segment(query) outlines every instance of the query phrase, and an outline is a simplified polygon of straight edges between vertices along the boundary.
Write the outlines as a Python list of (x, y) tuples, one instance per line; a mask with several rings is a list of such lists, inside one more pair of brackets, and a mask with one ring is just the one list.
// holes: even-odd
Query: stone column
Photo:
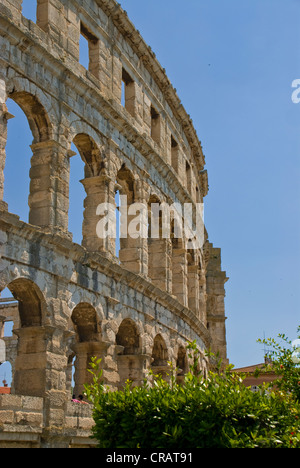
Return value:
[(60, 432), (65, 422), (66, 406), (71, 397), (68, 391), (67, 382), (67, 377), (68, 359), (67, 354), (69, 347), (69, 342), (74, 333), (67, 330), (62, 330), (55, 327), (46, 327), (47, 331), (48, 343), (47, 361), (46, 384), (45, 409), (45, 426), (51, 428), (56, 428)]
[(199, 319), (199, 274), (198, 272), (199, 268), (197, 264), (192, 264), (194, 265), (188, 265), (188, 306), (196, 315)]
[[(115, 240), (110, 234), (103, 236), (105, 230), (107, 234), (108, 224), (104, 225), (104, 231), (99, 229), (100, 224), (108, 215), (111, 222), (111, 228), (115, 221), (115, 208), (109, 213), (104, 210), (104, 205), (109, 203), (111, 207), (115, 207), (115, 181), (106, 175), (97, 176), (88, 178), (81, 181), (85, 189), (87, 196), (84, 202), (83, 241), (82, 244), (89, 252), (105, 252), (115, 256)], [(97, 214), (97, 210), (98, 206), (103, 204), (103, 210)]]
[(17, 329), (12, 332), (18, 336), (17, 355), (15, 363), (14, 382), (14, 389), (16, 394), (41, 397), (50, 397), (51, 392), (54, 391), (59, 395), (59, 400), (62, 401), (66, 393), (66, 386), (65, 371), (67, 367), (66, 344), (69, 333), (50, 326), (33, 326)]
[(148, 253), (149, 257), (148, 270), (148, 275), (154, 285), (158, 287), (162, 290), (172, 293), (172, 271), (171, 266), (172, 244), (170, 239), (154, 239), (148, 238)]
[(186, 249), (178, 244), (180, 240), (173, 240), (172, 243), (172, 294), (177, 297), (180, 303), (187, 307), (188, 305), (188, 299), (187, 276), (187, 256)]
[(14, 384), (14, 392), (19, 395), (43, 397), (46, 391), (47, 347), (46, 331), (44, 327), (37, 326), (18, 329), (12, 332), (18, 336), (18, 350), (15, 363)]
[(46, 141), (31, 145), (33, 153), (30, 172), (31, 181), (30, 186), (29, 205), (30, 209), (29, 220), (31, 224), (68, 233), (69, 186), (69, 177), (70, 165), (68, 153), (56, 141)]
[[(119, 258), (122, 266), (128, 270), (133, 272), (137, 274), (141, 274), (145, 276), (147, 271), (146, 265), (147, 247), (147, 240), (139, 238), (131, 238), (129, 233), (127, 239), (120, 239), (120, 245)], [(128, 215), (128, 225), (130, 225), (130, 222), (139, 215)]]

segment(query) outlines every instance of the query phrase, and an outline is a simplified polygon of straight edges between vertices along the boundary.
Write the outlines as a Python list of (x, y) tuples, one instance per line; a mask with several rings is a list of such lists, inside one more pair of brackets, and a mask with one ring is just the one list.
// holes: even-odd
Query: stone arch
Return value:
[(168, 355), (168, 351), (165, 340), (163, 338), (159, 333), (155, 338), (154, 340), (152, 352), (152, 357), (153, 361), (152, 363), (152, 367), (163, 366), (167, 366), (169, 356)]
[[(21, 220), (28, 222), (29, 209), (28, 202), (30, 182), (29, 173), (30, 175), (31, 158), (32, 152), (31, 147), (33, 136), (27, 117), (21, 108), (15, 101), (9, 99), (2, 105), (5, 112), (1, 118), (1, 109), (0, 112), (0, 137), (1, 179), (0, 187), (1, 197), (5, 202), (3, 206), (19, 216)], [(16, 197), (16, 185), (18, 188), (18, 192), (23, 197)]]
[(27, 118), (29, 123), (30, 128), (32, 132), (34, 139), (33, 143), (39, 143), (47, 141), (51, 139), (53, 134), (52, 129), (52, 125), (48, 115), (44, 107), (36, 96), (26, 91), (14, 91), (10, 93), (9, 92), (8, 97), (15, 101), (23, 111)]
[(41, 326), (43, 323), (43, 319), (45, 312), (45, 301), (41, 291), (37, 285), (32, 281), (28, 279), (23, 278), (19, 278), (11, 282), (7, 287), (11, 292), (14, 298), (18, 301), (19, 305), (20, 322), (21, 328)]
[[(104, 194), (106, 190), (103, 173), (106, 166), (105, 157), (105, 147), (103, 143), (97, 143), (94, 137), (96, 135), (91, 136), (89, 132), (90, 130), (86, 125), (82, 124), (81, 129), (78, 123), (75, 128), (79, 131), (74, 136), (74, 128), (71, 133), (72, 137), (72, 142), (76, 148), (80, 156), (80, 161), (73, 157), (70, 163), (69, 206), (69, 226), (74, 224), (73, 232), (76, 228), (76, 240), (84, 245), (89, 250), (97, 250), (97, 244), (96, 223), (97, 225), (96, 213), (97, 207), (105, 197)], [(79, 211), (81, 210), (81, 222), (78, 222), (79, 218)], [(78, 186), (78, 182), (81, 182), (84, 188)], [(71, 152), (71, 155), (76, 154)]]
[[(28, 169), (28, 181), (25, 174), (25, 185), (28, 185), (29, 222), (34, 225), (42, 226), (49, 225), (50, 218), (54, 219), (54, 216), (50, 214), (51, 208), (50, 209), (51, 201), (49, 194), (51, 191), (51, 181), (53, 178), (51, 164), (53, 156), (53, 127), (46, 109), (37, 95), (37, 90), (28, 91), (29, 86), (26, 80), (21, 81), (13, 79), (10, 85), (11, 91), (6, 92), (6, 97), (12, 100), (22, 111), (28, 123), (33, 139), (32, 144), (28, 142), (32, 156), (27, 163)], [(6, 140), (1, 151), (1, 165), (2, 171), (0, 177), (2, 184), (1, 196), (3, 197), (4, 185), (4, 180), (7, 144), (7, 120), (13, 118), (14, 116), (5, 111), (4, 116), (5, 118), (0, 126), (4, 126), (2, 132)], [(9, 175), (16, 166), (20, 167), (20, 161), (14, 159), (15, 166), (9, 161)], [(23, 208), (25, 211), (26, 222), (28, 222), (27, 204)], [(17, 119), (13, 126), (18, 125), (21, 120)], [(22, 148), (21, 156), (26, 150)], [(24, 174), (21, 175), (23, 181)], [(2, 104), (6, 108), (6, 104)], [(9, 178), (13, 180), (11, 175)]]
[(15, 361), (13, 367), (14, 371), (13, 373), (12, 392), (18, 394), (32, 396), (44, 396), (46, 389), (46, 374), (47, 344), (51, 334), (44, 325), (44, 320), (46, 304), (43, 294), (37, 285), (32, 281), (25, 278), (19, 278), (9, 283), (7, 287), (18, 302), (18, 306), (20, 319), (20, 329), (14, 329), (13, 333), (18, 337)]
[(135, 200), (135, 179), (133, 174), (131, 170), (127, 167), (125, 163), (124, 163), (118, 171), (116, 175), (116, 183), (121, 195), (126, 195), (127, 197), (127, 201), (128, 205), (131, 205)]
[(169, 359), (169, 355), (167, 346), (165, 341), (161, 334), (157, 334), (155, 338), (153, 344), (151, 359), (152, 359), (151, 368), (154, 374), (154, 376), (159, 375), (165, 380), (169, 381), (170, 372), (171, 374), (171, 369), (168, 363)]
[(95, 177), (100, 175), (101, 171), (104, 167), (104, 163), (100, 148), (92, 137), (85, 133), (78, 133), (73, 140), (74, 145), (76, 146), (85, 165), (85, 177)]
[(133, 320), (129, 318), (125, 318), (121, 323), (118, 330), (116, 337), (116, 344), (124, 348), (122, 354), (125, 355), (135, 355), (141, 353), (141, 341), (140, 334), (138, 328), (136, 324)]
[[(68, 117), (69, 125), (66, 143), (68, 148), (71, 148), (72, 143), (74, 143), (80, 153), (80, 156), (83, 157), (84, 162), (86, 162), (85, 155), (90, 151), (99, 152), (100, 158), (102, 160), (107, 160), (107, 155), (108, 143), (106, 137), (102, 134), (95, 131), (93, 127), (83, 120), (78, 120), (76, 116), (71, 117), (66, 116), (67, 119)], [(100, 174), (93, 173), (94, 177), (95, 176)]]
[(70, 353), (68, 360), (68, 365), (72, 368), (74, 362), (74, 372), (67, 371), (67, 387), (71, 387), (70, 383), (73, 373), (74, 375), (74, 387), (73, 392), (76, 397), (84, 393), (84, 385), (91, 383), (92, 377), (89, 371), (92, 358), (102, 359), (106, 349), (101, 340), (101, 324), (96, 310), (91, 304), (84, 302), (80, 302), (73, 310), (71, 318), (75, 331), (75, 339), (71, 347), (72, 353)]
[(74, 309), (71, 318), (76, 332), (77, 342), (91, 342), (100, 340), (100, 336), (101, 330), (100, 323), (98, 320), (97, 313), (93, 306), (88, 303), (79, 303)]
[(151, 356), (142, 354), (142, 345), (140, 332), (135, 322), (129, 318), (125, 318), (120, 325), (116, 337), (116, 342), (119, 354), (117, 357), (118, 369), (120, 381), (119, 382), (119, 388), (122, 388), (127, 381), (131, 382), (133, 386), (141, 385), (146, 375), (146, 372), (150, 364)]

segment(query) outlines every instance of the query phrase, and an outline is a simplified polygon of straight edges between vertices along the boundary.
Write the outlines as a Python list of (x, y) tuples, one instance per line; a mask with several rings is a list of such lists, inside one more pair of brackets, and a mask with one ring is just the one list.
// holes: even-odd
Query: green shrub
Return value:
[[(281, 390), (292, 394), (295, 399), (300, 403), (300, 370), (299, 363), (293, 359), (295, 351), (293, 343), (285, 334), (279, 334), (278, 337), (281, 341), (281, 343), (272, 338), (260, 340), (257, 341), (264, 344), (269, 347), (268, 357), (270, 358), (270, 364), (265, 368), (265, 372), (272, 371), (280, 377), (277, 381), (277, 387)], [(300, 326), (298, 329), (298, 341), (300, 338)]]
[(197, 374), (197, 352), (194, 342), (188, 346), (189, 352), (193, 352), (195, 365), (191, 372), (187, 374), (183, 385), (177, 385), (172, 368), (170, 368), (170, 384), (158, 377), (154, 378), (152, 385), (145, 381), (143, 386), (132, 388), (129, 382), (122, 391), (111, 392), (101, 384), (101, 371), (99, 375), (99, 361), (93, 360), (92, 364), (94, 379), (93, 384), (86, 386), (87, 395), (94, 406), (94, 421), (93, 436), (98, 442), (100, 448), (184, 449), (201, 448), (254, 448), (258, 447), (273, 448), (300, 448), (299, 430), (300, 426), (300, 408), (291, 395), (272, 392), (262, 388), (260, 392), (254, 393), (242, 384), (242, 377), (232, 372), (230, 367), (222, 371), (218, 368), (204, 379), (201, 374)]

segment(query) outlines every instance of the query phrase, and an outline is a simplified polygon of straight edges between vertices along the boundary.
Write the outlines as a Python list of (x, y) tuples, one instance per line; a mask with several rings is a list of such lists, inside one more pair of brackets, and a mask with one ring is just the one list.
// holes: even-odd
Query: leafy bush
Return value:
[(201, 448), (254, 448), (258, 447), (275, 448), (300, 448), (300, 406), (289, 394), (269, 392), (263, 387), (260, 392), (254, 393), (242, 383), (243, 377), (231, 372), (230, 367), (222, 371), (218, 368), (204, 379), (197, 371), (197, 353), (195, 342), (188, 346), (190, 353), (194, 353), (194, 365), (192, 371), (186, 375), (184, 385), (177, 385), (174, 371), (170, 366), (170, 384), (156, 376), (151, 385), (146, 380), (143, 386), (132, 388), (129, 382), (122, 391), (112, 392), (101, 384), (101, 371), (99, 375), (99, 361), (94, 359), (92, 364), (94, 379), (92, 384), (86, 387), (87, 396), (94, 405), (94, 420), (93, 437), (97, 439), (100, 448), (184, 449)]
[[(294, 358), (295, 354), (295, 349), (293, 346), (293, 342), (284, 334), (279, 334), (278, 337), (281, 340), (282, 344), (281, 344), (272, 338), (262, 340), (258, 340), (258, 342), (263, 343), (269, 347), (268, 357), (270, 358), (270, 364), (265, 369), (266, 372), (271, 371), (278, 375), (277, 386), (279, 389), (285, 392), (291, 393), (296, 400), (300, 403), (300, 375), (299, 358), (295, 360)], [(300, 326), (298, 330), (298, 341), (300, 338)]]

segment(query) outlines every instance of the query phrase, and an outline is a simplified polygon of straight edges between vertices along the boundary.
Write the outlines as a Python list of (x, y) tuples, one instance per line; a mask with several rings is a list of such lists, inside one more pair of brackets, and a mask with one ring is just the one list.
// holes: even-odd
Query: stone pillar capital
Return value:
[(46, 149), (48, 150), (49, 148), (54, 149), (59, 149), (64, 150), (64, 149), (57, 141), (53, 140), (46, 140), (40, 142), (34, 143), (31, 145), (30, 146), (33, 152), (41, 150)]
[(101, 175), (90, 177), (80, 180), (80, 181), (86, 190), (87, 191), (92, 187), (103, 188), (101, 187), (107, 186), (111, 183), (114, 183), (114, 180), (107, 174), (101, 174)]
[(2, 103), (1, 105), (0, 103), (0, 109), (2, 117), (7, 121), (14, 118), (16, 117), (13, 114), (9, 113), (6, 103)]

